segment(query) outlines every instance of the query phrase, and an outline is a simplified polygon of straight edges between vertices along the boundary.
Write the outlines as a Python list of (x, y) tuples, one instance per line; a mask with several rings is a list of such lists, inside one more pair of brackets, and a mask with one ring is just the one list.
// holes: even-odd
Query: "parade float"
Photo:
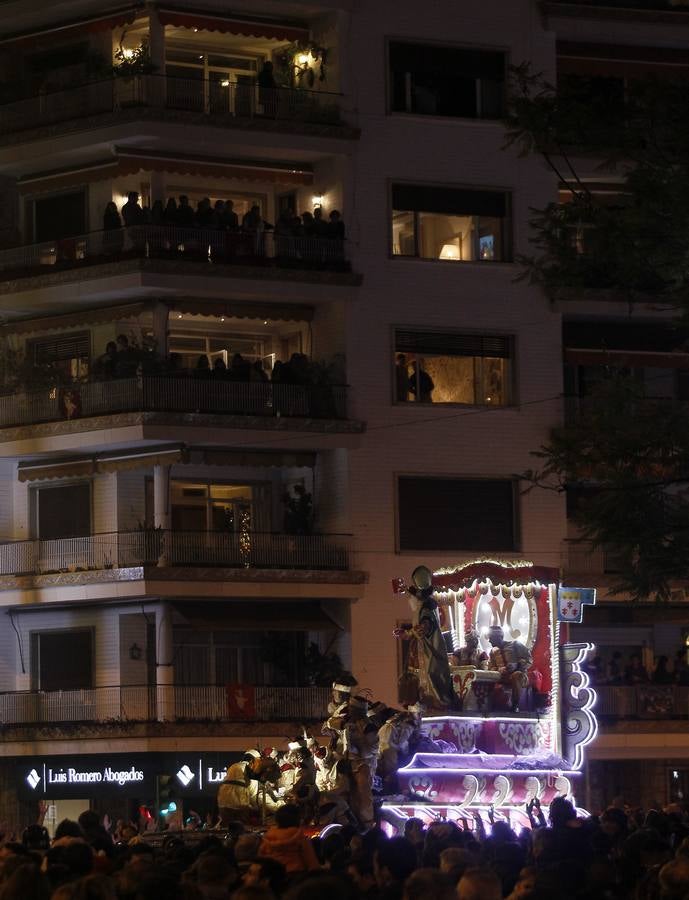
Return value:
[[(474, 819), (507, 821), (514, 829), (529, 825), (528, 807), (538, 806), (545, 813), (555, 797), (564, 796), (575, 804), (583, 789), (582, 775), (585, 747), (596, 737), (595, 696), (582, 665), (593, 645), (570, 642), (569, 625), (582, 621), (583, 606), (595, 603), (594, 589), (561, 587), (556, 570), (537, 567), (528, 562), (481, 560), (431, 572), (423, 565), (414, 571), (409, 587), (399, 578), (392, 583), (396, 595), (407, 595), (414, 609), (413, 623), (404, 623), (394, 632), (404, 646), (405, 689), (415, 685), (424, 712), (421, 727), (425, 743), (398, 772), (398, 794), (385, 800), (380, 810), (385, 821), (399, 828), (407, 817), (418, 817), (425, 821), (449, 820), (473, 824)], [(448, 678), (453, 690), (449, 699), (442, 692)]]

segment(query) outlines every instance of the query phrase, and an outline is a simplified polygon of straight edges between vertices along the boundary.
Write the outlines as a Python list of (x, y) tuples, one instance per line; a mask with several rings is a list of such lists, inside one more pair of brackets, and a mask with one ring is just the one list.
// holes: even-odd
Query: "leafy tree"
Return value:
[[(522, 155), (539, 153), (567, 192), (567, 201), (531, 211), (533, 254), (521, 257), (524, 276), (541, 285), (552, 299), (594, 291), (633, 303), (643, 301), (672, 311), (684, 325), (689, 317), (689, 80), (647, 78), (628, 84), (625, 100), (611, 106), (591, 82), (563, 80), (557, 89), (526, 65), (514, 69), (507, 127), (507, 145), (517, 147)], [(576, 515), (583, 539), (613, 552), (622, 566), (613, 590), (638, 598), (668, 599), (673, 581), (689, 578), (689, 416), (681, 405), (649, 399), (638, 380), (608, 371), (573, 423), (554, 429), (548, 442), (535, 453), (540, 467), (523, 475), (531, 486), (570, 491), (580, 499)], [(620, 181), (620, 200), (614, 204), (603, 203), (578, 172), (573, 159), (584, 155), (605, 160), (599, 167)]]

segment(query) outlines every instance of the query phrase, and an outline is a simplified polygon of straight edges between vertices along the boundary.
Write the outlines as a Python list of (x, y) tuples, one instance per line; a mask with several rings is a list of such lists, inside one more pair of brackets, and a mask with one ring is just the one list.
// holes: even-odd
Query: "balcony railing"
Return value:
[(341, 95), (320, 91), (310, 91), (299, 88), (261, 88), (255, 84), (239, 84), (235, 82), (216, 82), (154, 74), (141, 74), (128, 77), (117, 77), (75, 86), (13, 101), (0, 106), (0, 133), (11, 133), (91, 116), (139, 108), (178, 111), (208, 118), (215, 124), (246, 120), (342, 125), (340, 109)]
[(66, 388), (47, 388), (34, 392), (0, 396), (0, 428), (132, 412), (202, 413), (216, 415), (234, 415), (264, 417), (300, 417), (320, 419), (346, 419), (346, 385), (299, 385), (276, 382), (238, 382), (211, 377), (205, 378), (161, 375), (118, 379), (110, 381), (83, 383)]
[(595, 711), (598, 718), (619, 719), (673, 719), (689, 717), (689, 686), (645, 684), (636, 686), (596, 685), (597, 701)]
[(162, 705), (167, 709), (166, 718), (181, 721), (317, 721), (325, 717), (330, 696), (329, 687), (245, 687), (244, 691), (253, 701), (253, 712), (240, 717), (229, 701), (226, 686), (179, 686), (160, 688), (153, 686), (115, 686), (83, 690), (12, 692), (0, 693), (0, 723), (4, 725), (36, 725), (68, 723), (154, 722)]
[(335, 271), (350, 271), (351, 266), (346, 259), (345, 241), (323, 237), (281, 235), (269, 230), (256, 233), (226, 231), (201, 227), (143, 224), (135, 227), (92, 232), (82, 235), (9, 248), (0, 249), (0, 274), (5, 279), (26, 277), (51, 271), (79, 268), (139, 258), (166, 260), (207, 265), (246, 266)]
[(142, 531), (98, 534), (89, 536), (46, 540), (20, 541), (0, 544), (0, 575), (35, 575), (136, 567), (146, 565), (303, 570), (349, 570), (350, 542), (349, 535), (328, 535), (324, 534), (296, 535), (247, 531), (238, 533), (164, 531), (148, 529)]

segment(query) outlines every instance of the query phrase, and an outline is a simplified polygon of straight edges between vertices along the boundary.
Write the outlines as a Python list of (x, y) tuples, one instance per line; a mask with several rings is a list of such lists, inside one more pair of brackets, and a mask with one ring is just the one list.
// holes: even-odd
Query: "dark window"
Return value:
[(35, 232), (35, 241), (40, 242), (63, 238), (72, 237), (84, 234), (87, 230), (86, 219), (86, 200), (84, 191), (82, 191), (34, 200)]
[(501, 118), (504, 111), (505, 81), (505, 54), (501, 52), (399, 42), (391, 42), (389, 48), (391, 111), (435, 116), (481, 118)]
[(33, 690), (51, 691), (87, 689), (93, 687), (92, 631), (83, 629), (51, 632), (32, 632), (31, 637), (31, 664), (32, 684)]
[(511, 551), (517, 549), (515, 513), (515, 483), (508, 479), (471, 479), (401, 476), (398, 481), (399, 547), (400, 551), (451, 551), (462, 550), (495, 551)]
[(84, 482), (56, 487), (43, 487), (37, 489), (36, 510), (37, 525), (36, 534), (39, 540), (48, 540), (91, 535), (91, 514), (90, 483)]
[(504, 192), (424, 185), (394, 184), (392, 188), (392, 255), (456, 261), (503, 261), (509, 258), (507, 246), (508, 239), (509, 195)]
[(398, 330), (395, 335), (395, 398), (398, 402), (411, 401), (438, 403), (458, 403), (501, 406), (509, 404), (511, 400), (512, 358), (512, 343), (509, 337), (443, 332), (417, 332)]

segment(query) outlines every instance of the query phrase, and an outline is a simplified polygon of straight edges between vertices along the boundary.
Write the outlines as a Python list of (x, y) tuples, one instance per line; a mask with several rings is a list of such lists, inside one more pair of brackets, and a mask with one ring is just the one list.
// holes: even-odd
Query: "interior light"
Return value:
[(297, 60), (299, 64), (303, 66), (308, 64), (310, 59), (310, 54), (306, 53), (298, 54)]
[(133, 58), (134, 56), (134, 50), (130, 48), (126, 48), (122, 50), (122, 54), (125, 59), (129, 60)]
[(456, 244), (450, 243), (443, 244), (443, 246), (439, 255), (439, 259), (452, 260), (456, 261), (460, 260), (460, 253), (459, 248)]
[(198, 28), (196, 27), (194, 27), (193, 30), (194, 33), (198, 33)]
[(225, 87), (229, 87), (230, 83), (229, 80), (224, 80), (222, 81), (221, 82), (221, 86)]
[(312, 195), (312, 202), (314, 207), (320, 206), (324, 206), (324, 195)]
[(182, 318), (182, 314), (180, 313), (178, 313), (177, 318), (180, 319)]
[(220, 320), (222, 322), (224, 322), (225, 321), (225, 317), (223, 315)]
[(204, 58), (204, 55), (202, 54), (200, 54), (198, 58), (201, 60), (205, 59)]

